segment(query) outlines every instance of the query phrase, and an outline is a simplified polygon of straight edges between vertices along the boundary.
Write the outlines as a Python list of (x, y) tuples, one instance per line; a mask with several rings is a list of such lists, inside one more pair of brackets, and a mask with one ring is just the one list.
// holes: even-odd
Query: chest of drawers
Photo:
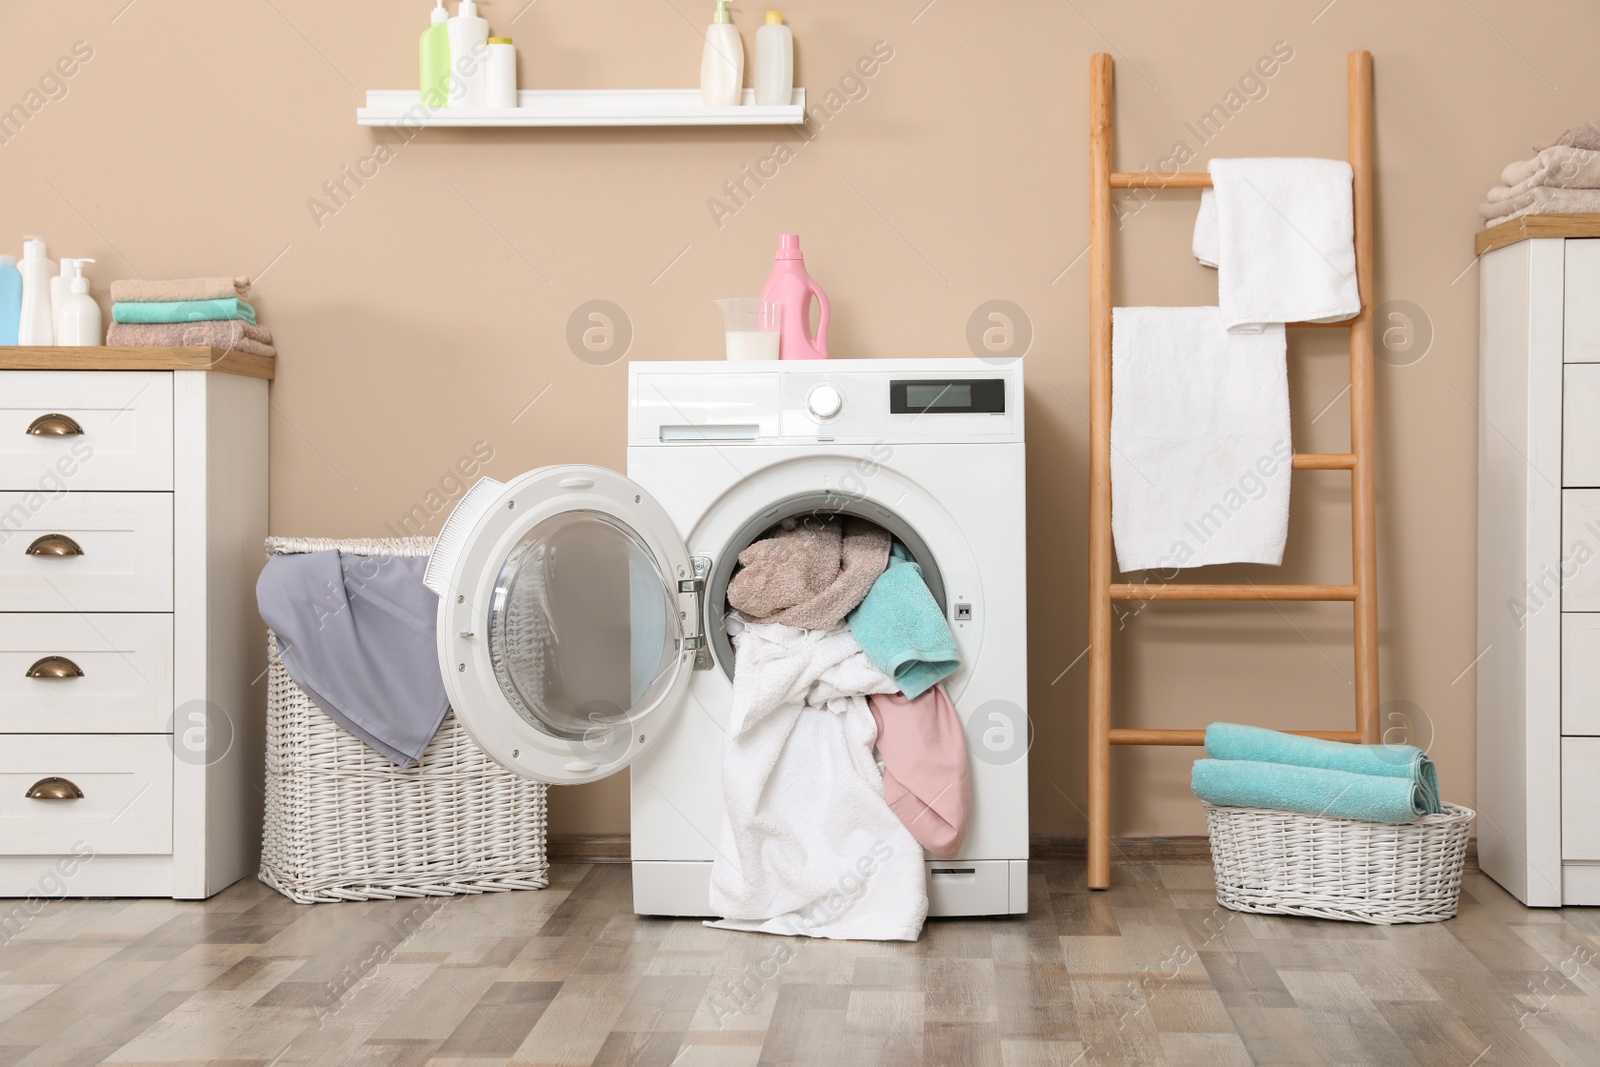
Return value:
[(202, 349), (0, 349), (0, 896), (209, 896), (256, 869), (260, 832), (265, 636), (253, 599), (267, 527), (268, 388), (273, 362)]
[(1481, 259), (1478, 571), (1478, 839), (1480, 867), (1529, 906), (1600, 905), (1600, 237), (1576, 234), (1600, 234), (1600, 216), (1549, 216), (1535, 223), (1546, 236), (1527, 238), (1485, 252)]

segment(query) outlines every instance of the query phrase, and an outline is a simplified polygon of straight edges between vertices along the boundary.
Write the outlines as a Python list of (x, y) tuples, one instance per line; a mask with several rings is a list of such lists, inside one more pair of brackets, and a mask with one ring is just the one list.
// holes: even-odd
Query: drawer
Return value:
[(1600, 738), (1564, 738), (1562, 742), (1562, 857), (1566, 860), (1600, 861)]
[[(0, 748), (0, 855), (55, 855), (72, 853), (81, 841), (99, 854), (166, 854), (172, 850), (172, 755), (170, 738), (151, 735), (28, 735), (7, 738)], [(75, 799), (31, 799), (26, 795), (33, 785), (53, 776), (67, 780), (83, 794)]]
[(1562, 611), (1583, 612), (1600, 611), (1600, 489), (1566, 489), (1562, 495), (1561, 605)]
[(1564, 368), (1562, 485), (1570, 487), (1600, 487), (1600, 363), (1570, 365)]
[[(4, 371), (0, 375), (0, 491), (169, 491), (173, 489), (174, 445), (172, 372), (72, 371)], [(37, 429), (54, 432), (28, 432), (43, 418)], [(48, 421), (50, 414), (65, 418)]]
[(171, 733), (173, 723), (173, 615), (59, 613), (55, 614), (0, 614), (0, 734), (123, 733)]
[[(0, 493), (0, 608), (6, 611), (171, 612), (173, 593), (173, 496), (165, 493), (68, 493), (52, 498), (40, 493)], [(38, 555), (53, 545), (69, 554), (75, 545), (82, 554)]]
[(1564, 359), (1568, 362), (1600, 362), (1600, 239), (1569, 239), (1564, 242), (1565, 271), (1564, 296)]

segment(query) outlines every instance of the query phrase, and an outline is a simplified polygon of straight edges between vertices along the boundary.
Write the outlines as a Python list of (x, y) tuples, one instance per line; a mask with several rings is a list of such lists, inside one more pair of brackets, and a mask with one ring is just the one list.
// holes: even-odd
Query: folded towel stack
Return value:
[(250, 287), (250, 279), (217, 277), (163, 281), (129, 280), (112, 283), (113, 324), (108, 330), (107, 345), (160, 346), (209, 346), (268, 356), (275, 356), (271, 333), (257, 323), (255, 309), (244, 298)]
[(1518, 161), (1507, 166), (1501, 176), (1501, 183), (1489, 191), (1479, 211), (1489, 227), (1525, 214), (1570, 214), (1600, 212), (1600, 128), (1588, 124), (1569, 128), (1552, 144), (1540, 150), (1531, 159)]
[(1407, 823), (1442, 810), (1436, 770), (1430, 758), (1412, 745), (1354, 745), (1299, 736), (1255, 727), (1216, 723), (1207, 728), (1205, 746), (1208, 757), (1193, 764), (1192, 791), (1200, 798), (1216, 805), (1266, 808), (1389, 823)]

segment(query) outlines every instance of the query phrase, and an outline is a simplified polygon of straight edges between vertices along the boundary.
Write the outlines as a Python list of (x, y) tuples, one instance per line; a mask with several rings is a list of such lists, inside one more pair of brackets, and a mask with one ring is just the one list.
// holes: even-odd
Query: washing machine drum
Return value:
[(657, 502), (629, 479), (601, 467), (563, 466), (533, 471), (505, 484), (483, 478), (458, 504), (440, 535), (424, 581), (440, 596), (437, 636), (441, 667), (453, 710), (469, 733), (490, 756), (516, 773), (555, 784), (578, 784), (615, 774), (652, 744), (682, 703), (697, 656), (703, 656), (703, 574), (697, 575), (671, 520)]

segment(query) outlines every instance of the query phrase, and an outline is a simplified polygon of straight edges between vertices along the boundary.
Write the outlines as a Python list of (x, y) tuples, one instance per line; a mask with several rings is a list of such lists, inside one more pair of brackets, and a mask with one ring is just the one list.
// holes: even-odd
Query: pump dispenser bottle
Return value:
[(475, 0), (460, 0), (456, 16), (449, 18), (447, 25), (451, 62), (457, 94), (450, 99), (450, 105), (456, 107), (481, 108), (488, 106), (488, 77), (487, 72), (489, 25), (486, 19), (479, 17)]
[(451, 63), (451, 49), (444, 0), (438, 0), (431, 14), (431, 24), (420, 37), (420, 89), (422, 106), (432, 111), (447, 106)]
[(742, 41), (736, 28), (732, 25), (727, 0), (718, 0), (712, 24), (708, 29), (702, 59), (700, 82), (702, 101), (707, 106), (732, 106), (740, 104), (742, 96), (744, 65)]
[(99, 306), (89, 293), (91, 283), (83, 274), (83, 265), (96, 262), (92, 259), (71, 259), (74, 274), (70, 281), (70, 294), (63, 298), (56, 314), (56, 344), (63, 346), (87, 347), (102, 345), (103, 317)]

